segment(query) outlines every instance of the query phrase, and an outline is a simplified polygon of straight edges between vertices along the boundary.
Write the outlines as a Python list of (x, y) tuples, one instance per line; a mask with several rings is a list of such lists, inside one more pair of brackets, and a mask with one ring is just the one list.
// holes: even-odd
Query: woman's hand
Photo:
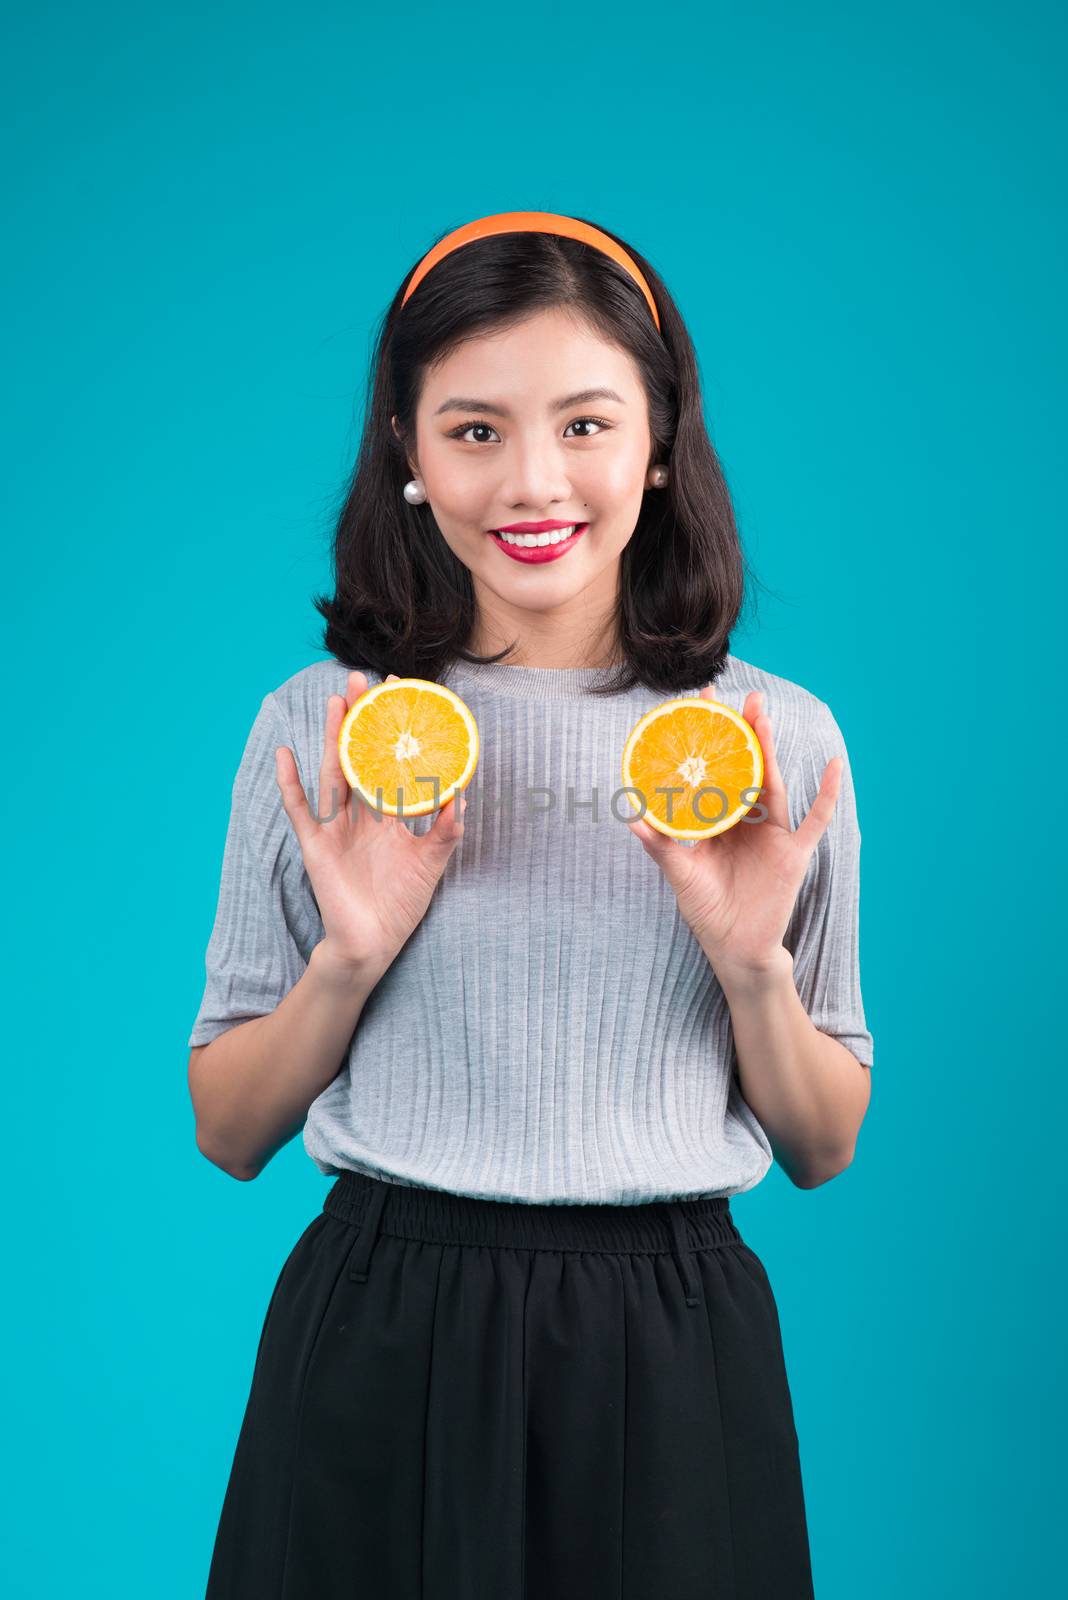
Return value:
[[(765, 771), (760, 800), (768, 814), (759, 822), (743, 820), (725, 832), (684, 847), (638, 818), (627, 825), (662, 869), (676, 895), (680, 910), (721, 980), (728, 977), (742, 980), (768, 973), (782, 958), (783, 940), (808, 864), (834, 812), (844, 764), (840, 756), (828, 762), (814, 805), (795, 831), (790, 828), (787, 794), (777, 761), (770, 718), (762, 712), (763, 694), (754, 690), (747, 696), (742, 714), (754, 730), (763, 750)], [(701, 689), (701, 698), (713, 698), (713, 685)]]
[(276, 778), (285, 810), (295, 830), (324, 926), (323, 945), (338, 968), (385, 972), (423, 917), (447, 863), (463, 833), (460, 793), (456, 793), (440, 810), (429, 832), (415, 836), (399, 817), (375, 812), (348, 785), (340, 764), (338, 742), (341, 725), (348, 710), (369, 689), (365, 673), (350, 670), (346, 696), (332, 694), (328, 700), (318, 799), (319, 819), (311, 812), (291, 749), (282, 745), (275, 750)]

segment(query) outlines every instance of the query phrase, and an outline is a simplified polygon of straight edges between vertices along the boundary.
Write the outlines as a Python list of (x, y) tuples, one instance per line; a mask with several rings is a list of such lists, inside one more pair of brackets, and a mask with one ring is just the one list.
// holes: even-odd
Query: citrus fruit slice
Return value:
[(387, 814), (410, 817), (440, 809), (470, 782), (479, 758), (479, 736), (476, 721), (466, 704), (453, 691), (433, 681), (410, 677), (381, 682), (364, 693), (346, 713), (339, 732), (339, 762), (348, 783), (373, 809)]
[(623, 785), (639, 793), (627, 795), (636, 812), (641, 813), (641, 797), (645, 800), (644, 820), (663, 834), (685, 840), (699, 840), (728, 831), (756, 805), (764, 774), (763, 752), (752, 727), (739, 712), (710, 698), (678, 698), (659, 704), (641, 718), (628, 735), (622, 759)]

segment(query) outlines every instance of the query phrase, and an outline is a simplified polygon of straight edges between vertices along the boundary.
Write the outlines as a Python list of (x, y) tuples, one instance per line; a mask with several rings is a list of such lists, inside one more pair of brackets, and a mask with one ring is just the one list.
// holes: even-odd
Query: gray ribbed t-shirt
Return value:
[[(611, 676), (607, 668), (551, 669), (457, 663), (441, 679), (464, 699), (479, 725), (481, 759), (468, 789), (464, 831), (422, 920), (364, 1005), (341, 1070), (309, 1108), (304, 1147), (324, 1175), (353, 1169), (392, 1182), (518, 1202), (631, 1204), (698, 1195), (730, 1195), (754, 1188), (773, 1162), (769, 1140), (741, 1092), (729, 1010), (714, 971), (685, 921), (662, 871), (624, 824), (635, 815), (622, 788), (620, 765), (625, 739), (639, 717), (670, 695), (641, 687), (604, 698), (588, 691)], [(292, 747), (309, 802), (316, 809), (328, 695), (346, 692), (348, 669), (333, 659), (308, 665), (262, 699), (235, 777), (215, 921), (206, 952), (206, 986), (188, 1044), (204, 1044), (238, 1022), (271, 1012), (301, 976), (324, 927), (273, 772), (276, 745)], [(795, 828), (812, 805), (829, 758), (846, 756), (835, 813), (809, 864), (785, 941), (794, 956), (794, 981), (811, 1020), (872, 1066), (872, 1037), (866, 1026), (859, 971), (859, 825), (846, 744), (829, 706), (800, 686), (728, 655), (715, 696), (740, 711), (751, 688), (763, 691)], [(418, 835), (432, 827), (434, 813), (404, 821)]]

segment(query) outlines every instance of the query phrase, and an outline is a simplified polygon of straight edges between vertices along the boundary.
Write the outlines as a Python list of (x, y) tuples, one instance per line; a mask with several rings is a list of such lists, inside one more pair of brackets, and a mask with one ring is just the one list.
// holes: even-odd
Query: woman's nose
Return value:
[(569, 501), (572, 493), (569, 478), (556, 446), (533, 442), (525, 445), (516, 445), (508, 462), (501, 498), (504, 503), (538, 512), (556, 503)]

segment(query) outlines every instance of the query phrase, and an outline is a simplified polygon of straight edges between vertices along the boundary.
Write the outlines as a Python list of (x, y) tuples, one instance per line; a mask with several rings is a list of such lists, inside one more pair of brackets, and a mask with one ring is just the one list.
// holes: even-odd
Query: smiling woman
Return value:
[[(399, 290), (379, 332), (359, 463), (337, 524), (334, 546), (335, 593), (317, 597), (327, 651), (350, 665), (437, 679), (451, 662), (487, 660), (558, 667), (612, 664), (617, 670), (597, 694), (636, 685), (672, 692), (712, 681), (721, 667), (745, 597), (747, 570), (724, 477), (705, 423), (692, 341), (667, 289), (648, 261), (605, 232), (629, 266), (582, 238), (527, 228), (478, 236), (442, 254), (420, 280)], [(528, 631), (534, 616), (552, 621), (551, 655), (531, 655)], [(570, 526), (576, 531), (564, 541), (551, 535)]]
[[(238, 767), (190, 1073), (202, 1149), (234, 1176), (253, 1178), (296, 1131), (331, 1188), (284, 1263), (269, 1301), (215, 1545), (206, 1600), (354, 1596), (649, 1596), (812, 1597), (798, 1442), (774, 1292), (730, 1205), (762, 1180), (776, 1155), (800, 1189), (824, 1182), (849, 1163), (873, 1054), (858, 981), (859, 828), (843, 736), (823, 700), (729, 652), (746, 570), (726, 486), (703, 420), (693, 346), (666, 287), (644, 259), (582, 219), (511, 212), (447, 234), (398, 289), (379, 335), (361, 449), (335, 533), (333, 594), (318, 599), (328, 652), (264, 696)], [(359, 804), (361, 764), (342, 743), (373, 697), (402, 714), (404, 695), (377, 687), (402, 678), (427, 679), (470, 715), (479, 764), (466, 822), (452, 797), (433, 814), (383, 817)], [(714, 718), (727, 723), (746, 777), (768, 773), (761, 820), (683, 843), (610, 803), (622, 769), (692, 784), (712, 759)], [(730, 715), (683, 709), (636, 760), (627, 738), (664, 698), (713, 697)]]

